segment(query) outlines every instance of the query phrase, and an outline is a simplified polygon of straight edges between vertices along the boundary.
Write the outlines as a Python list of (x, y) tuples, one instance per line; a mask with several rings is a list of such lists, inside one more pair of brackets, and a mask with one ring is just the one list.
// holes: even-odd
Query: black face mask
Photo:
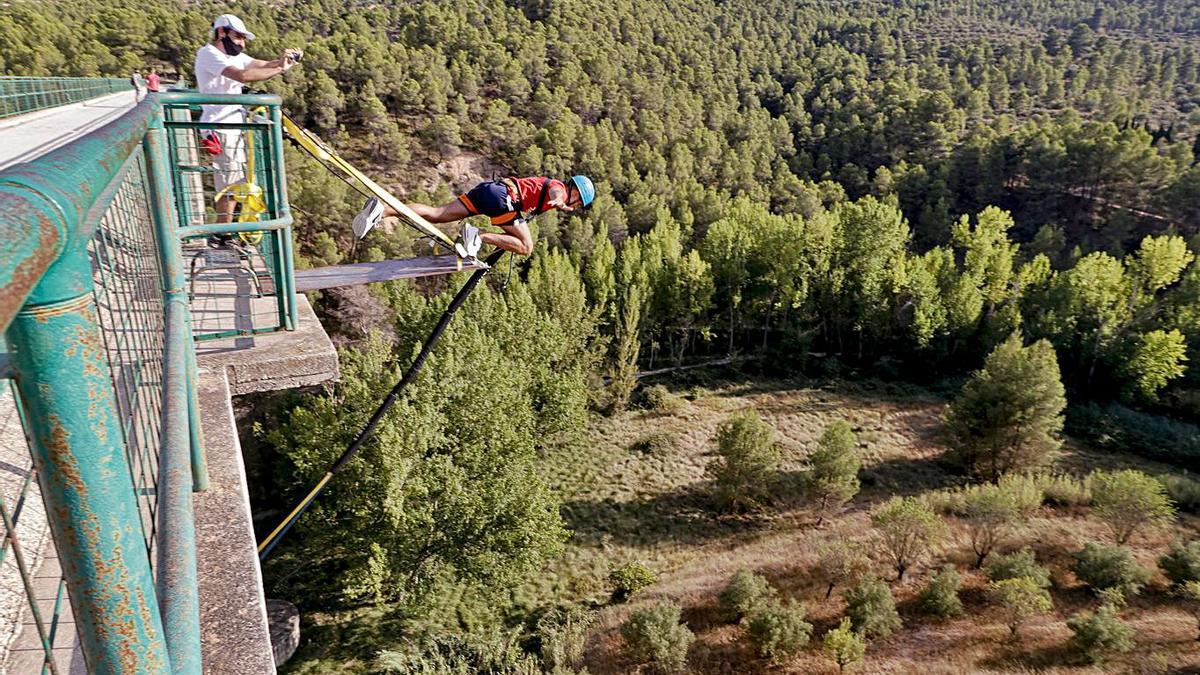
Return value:
[(237, 56), (243, 51), (242, 47), (236, 43), (226, 34), (220, 37), (221, 42), (225, 52), (231, 56)]

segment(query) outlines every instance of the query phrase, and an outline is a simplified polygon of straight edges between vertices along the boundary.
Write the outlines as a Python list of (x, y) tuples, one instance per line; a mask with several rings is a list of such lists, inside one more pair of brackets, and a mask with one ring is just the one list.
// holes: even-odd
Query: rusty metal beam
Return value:
[(0, 255), (0, 326), (6, 326), (17, 386), (31, 434), (31, 453), (68, 588), (79, 636), (90, 673), (158, 673), (168, 671), (169, 661), (150, 563), (141, 534), (138, 500), (132, 490), (111, 376), (92, 292), (92, 268), (86, 248), (116, 192), (117, 183), (157, 109), (149, 100), (117, 120), (35, 160), (0, 171), (0, 234), (12, 255)]

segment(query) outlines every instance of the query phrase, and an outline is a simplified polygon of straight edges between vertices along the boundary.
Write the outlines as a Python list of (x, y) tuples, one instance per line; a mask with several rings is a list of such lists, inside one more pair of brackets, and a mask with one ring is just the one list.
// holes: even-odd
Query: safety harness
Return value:
[[(521, 200), (521, 193), (515, 177), (500, 179), (510, 193), (515, 196), (515, 202), (517, 218), (523, 220), (527, 220), (524, 214), (525, 208)], [(530, 211), (529, 220), (545, 211), (545, 201), (550, 188), (551, 178), (546, 176), (534, 206)]]

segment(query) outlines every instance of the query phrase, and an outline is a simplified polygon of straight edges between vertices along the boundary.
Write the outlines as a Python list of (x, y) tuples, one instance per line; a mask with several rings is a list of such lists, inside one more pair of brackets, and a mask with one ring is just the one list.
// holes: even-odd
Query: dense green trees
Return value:
[[(529, 572), (558, 549), (566, 535), (555, 502), (533, 468), (534, 453), (538, 445), (579, 430), (588, 399), (584, 376), (594, 368), (595, 317), (587, 305), (577, 268), (562, 254), (541, 255), (524, 283), (510, 285), (504, 295), (476, 292), (412, 386), (383, 421), (374, 440), (346, 468), (298, 527), (307, 546), (327, 557), (333, 587), (349, 598), (383, 598), (415, 593), (445, 575), (493, 583)], [(303, 489), (323, 473), (370, 413), (417, 348), (412, 336), (425, 335), (448, 299), (443, 296), (427, 300), (401, 285), (392, 285), (388, 299), (396, 313), (397, 352), (378, 336), (369, 337), (360, 349), (342, 352), (342, 382), (328, 395), (312, 397), (290, 411), (283, 424), (268, 435), (291, 479), (285, 486), (289, 493)]]
[[(299, 0), (234, 8), (261, 37), (249, 51), (267, 57), (286, 44), (305, 47), (304, 64), (267, 83), (293, 113), (407, 197), (441, 199), (467, 184), (435, 185), (432, 166), (464, 151), (484, 154), (503, 173), (590, 173), (599, 183), (597, 205), (581, 216), (539, 218), (539, 248), (506, 285), (476, 292), (418, 382), (383, 423), (379, 436), (300, 523), (294, 545), (311, 562), (295, 583), (338, 592), (313, 602), (415, 597), (445, 580), (496, 588), (537, 568), (567, 537), (556, 501), (537, 476), (536, 453), (579, 432), (591, 408), (621, 413), (638, 387), (638, 371), (727, 355), (757, 357), (768, 372), (817, 367), (936, 381), (979, 370), (947, 414), (951, 452), (972, 472), (987, 479), (1028, 465), (1055, 447), (1066, 397), (1195, 415), (1200, 351), (1200, 171), (1195, 164), (1200, 126), (1200, 12), (1188, 2), (909, 0), (867, 6), (739, 0), (691, 3), (685, 11), (661, 0), (365, 4)], [(9, 75), (118, 75), (153, 64), (190, 78), (191, 58), (223, 4), (169, 0), (20, 0), (0, 8), (0, 70)], [(370, 318), (394, 340), (331, 324), (345, 343), (342, 383), (285, 411), (269, 435), (279, 496), (294, 498), (325, 470), (417, 347), (445, 302), (443, 281), (380, 287), (362, 295), (383, 309)], [(1023, 516), (1019, 500), (990, 484), (967, 494), (961, 512), (978, 564), (986, 563), (1012, 627), (1047, 608), (1048, 573), (1026, 553), (993, 554)], [(348, 226), (359, 197), (290, 149), (286, 158), (301, 265), (337, 264), (351, 257)], [(727, 509), (749, 509), (767, 502), (781, 457), (764, 425), (745, 419), (727, 425), (712, 473)], [(914, 499), (886, 503), (873, 516), (900, 577), (936, 541), (941, 522)], [(858, 462), (849, 426), (837, 426), (813, 455), (809, 486), (823, 516), (854, 494)], [(665, 608), (628, 633), (642, 656), (682, 665), (691, 638), (676, 609)], [(1095, 510), (1122, 538), (1142, 523), (1163, 520), (1161, 493), (1139, 483), (1150, 509), (1107, 497), (1102, 484)], [(808, 637), (798, 607), (777, 607), (758, 624), (765, 651), (784, 651)], [(887, 586), (868, 580), (850, 594), (863, 609), (854, 625), (883, 634), (896, 624)], [(829, 586), (857, 583), (871, 565), (853, 543), (837, 542), (819, 556)], [(405, 257), (417, 250), (410, 236), (379, 231), (357, 248), (359, 260)], [(840, 666), (862, 657), (862, 644), (847, 629), (825, 638)], [(1122, 561), (1094, 549), (1080, 569), (1099, 580)], [(931, 592), (938, 607), (953, 609), (951, 576), (942, 574)], [(631, 588), (646, 579), (630, 567), (613, 580)], [(318, 309), (334, 319), (338, 309), (327, 299)]]
[[(1200, 272), (1182, 237), (1200, 232), (1193, 150), (1200, 127), (1200, 54), (1188, 34), (1196, 12), (1178, 0), (1133, 9), (1110, 1), (1100, 22), (1090, 6), (1019, 2), (1009, 10), (970, 0), (936, 6), (902, 1), (861, 14), (839, 6), (796, 6), (778, 2), (702, 3), (683, 15), (656, 0), (556, 4), (488, 2), (484, 11), (453, 3), (422, 2), (369, 8), (306, 0), (278, 8), (251, 4), (238, 9), (260, 36), (250, 51), (268, 55), (286, 43), (306, 47), (303, 65), (266, 84), (284, 95), (287, 108), (349, 152), (386, 164), (404, 191), (417, 188), (433, 162), (460, 149), (483, 153), (505, 171), (565, 173), (576, 168), (597, 177), (601, 198), (585, 217), (546, 221), (541, 238), (573, 251), (612, 343), (610, 402), (619, 410), (630, 392), (630, 364), (768, 347), (836, 353), (844, 361), (908, 360), (926, 377), (962, 372), (1016, 328), (1055, 344), (1068, 388), (1150, 402), (1186, 378), (1188, 354), (1200, 349)], [(0, 37), (0, 66), (6, 74), (115, 74), (153, 62), (188, 79), (192, 52), (203, 42), (217, 5), (87, 0), (6, 5), (0, 20), (19, 27)], [(318, 261), (349, 242), (344, 224), (355, 204), (297, 156), (288, 159), (301, 253)], [(361, 254), (407, 255), (406, 242), (386, 244), (378, 234)]]

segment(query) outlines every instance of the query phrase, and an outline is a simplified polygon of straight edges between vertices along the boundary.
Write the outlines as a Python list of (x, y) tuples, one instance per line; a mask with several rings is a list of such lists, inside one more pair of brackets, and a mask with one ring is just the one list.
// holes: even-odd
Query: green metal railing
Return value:
[(106, 78), (25, 77), (0, 76), (0, 119), (12, 116), (83, 101), (107, 94), (133, 90), (131, 79)]
[[(76, 630), (90, 673), (202, 673), (192, 492), (208, 485), (199, 425), (191, 307), (196, 279), (189, 277), (188, 242), (219, 232), (266, 231), (257, 253), (265, 262), (275, 329), (294, 327), (290, 223), (282, 164), (278, 96), (218, 97), (172, 92), (151, 97), (119, 119), (33, 161), (0, 172), (0, 320), (7, 347), (0, 351), (0, 377), (12, 379), (13, 393), (9, 407), (20, 418), (32, 460), (19, 478), (24, 484), (0, 494), (4, 541), (0, 554), (16, 558), (42, 650), (44, 672), (63, 672), (54, 657), (54, 645), (72, 637), (58, 631), (64, 596), (61, 581), (53, 608), (39, 604), (20, 550), (21, 515), (36, 481), (61, 565)], [(261, 135), (261, 170), (254, 170), (270, 208), (253, 221), (228, 223), (193, 221), (181, 205), (180, 185), (211, 178), (187, 167), (176, 136), (195, 136), (190, 108), (217, 100), (265, 107), (265, 116), (245, 131)]]
[[(277, 96), (251, 95), (229, 97), (249, 110), (244, 123), (199, 123), (200, 106), (213, 98), (189, 92), (172, 92), (162, 95), (176, 207), (180, 217), (180, 233), (185, 239), (184, 254), (187, 259), (194, 339), (208, 340), (294, 329), (295, 301), (291, 224), (284, 179), (281, 116)], [(200, 140), (211, 131), (221, 131), (225, 140), (237, 139), (246, 155), (244, 188), (219, 191), (213, 159)], [(231, 222), (223, 222), (217, 209), (220, 197), (239, 196)], [(261, 212), (245, 199), (246, 194), (260, 195)], [(220, 241), (220, 235), (233, 235), (225, 242)]]

